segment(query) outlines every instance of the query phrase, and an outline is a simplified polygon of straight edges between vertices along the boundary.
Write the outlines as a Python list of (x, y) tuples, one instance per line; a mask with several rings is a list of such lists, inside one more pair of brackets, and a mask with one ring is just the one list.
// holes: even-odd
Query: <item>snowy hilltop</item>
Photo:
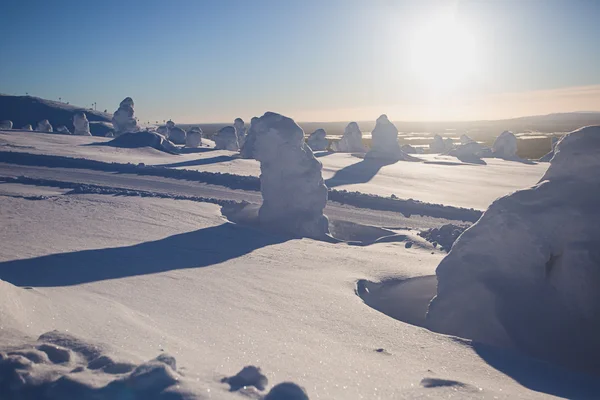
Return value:
[[(536, 186), (502, 197), (493, 203), (478, 222), (460, 236), (449, 254), (437, 268), (438, 287), (437, 295), (431, 303), (427, 317), (428, 325), (433, 330), (500, 346), (520, 348), (533, 355), (572, 365), (600, 370), (600, 213), (597, 208), (600, 198), (600, 125), (580, 129), (567, 135), (557, 144), (555, 155), (547, 172)], [(506, 141), (513, 143), (511, 133)]]
[(336, 152), (361, 153), (366, 151), (365, 147), (362, 141), (362, 133), (357, 123), (355, 122), (350, 122), (344, 130), (344, 133), (341, 139), (332, 145), (332, 149)]
[(255, 151), (256, 159), (261, 163), (261, 173), (260, 178), (263, 203), (259, 211), (259, 220), (261, 225), (288, 232), (296, 235), (322, 239), (329, 231), (328, 220), (323, 213), (328, 197), (327, 190), (321, 174), (322, 164), (315, 158), (311, 149), (304, 141), (304, 132), (292, 119), (272, 112), (267, 112), (252, 125), (256, 133)]

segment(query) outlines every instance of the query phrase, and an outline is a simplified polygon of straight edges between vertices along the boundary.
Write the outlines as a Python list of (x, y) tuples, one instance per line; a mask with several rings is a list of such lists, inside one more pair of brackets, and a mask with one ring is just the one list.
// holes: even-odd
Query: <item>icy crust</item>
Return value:
[(388, 119), (385, 114), (379, 117), (376, 122), (376, 125), (372, 132), (372, 143), (371, 148), (365, 156), (368, 159), (378, 159), (388, 161), (397, 161), (402, 160), (411, 161), (418, 160), (402, 151), (398, 142), (398, 130)]
[(46, 118), (45, 120), (39, 121), (37, 124), (36, 131), (40, 132), (51, 133), (53, 132), (53, 128), (49, 121)]
[(569, 134), (558, 143), (549, 169), (538, 185), (501, 198), (492, 204), (479, 221), (460, 236), (449, 254), (437, 267), (438, 288), (437, 295), (430, 305), (427, 317), (428, 326), (435, 331), (456, 335), (495, 345), (515, 347), (537, 356), (572, 365), (600, 370), (600, 213), (597, 208), (600, 198), (600, 126), (583, 128)]
[(498, 136), (493, 144), (492, 149), (493, 153), (495, 157), (501, 158), (509, 160), (517, 157), (517, 138), (512, 132), (508, 131), (504, 131)]
[(220, 129), (213, 137), (215, 144), (215, 149), (222, 150), (239, 151), (239, 144), (235, 128), (232, 126), (227, 126)]
[(115, 130), (115, 136), (118, 136), (124, 133), (131, 132), (136, 132), (140, 129), (137, 124), (137, 121), (134, 116), (134, 104), (133, 100), (129, 96), (121, 102), (119, 107), (113, 116), (112, 120), (113, 126)]
[(341, 152), (360, 153), (366, 151), (365, 147), (362, 141), (362, 133), (357, 123), (355, 122), (350, 122), (346, 127), (343, 135), (341, 139), (337, 142), (332, 145), (332, 149), (337, 152)]
[(74, 135), (88, 136), (92, 136), (90, 132), (90, 127), (89, 122), (85, 113), (81, 112), (74, 115), (73, 119), (74, 131)]
[(187, 132), (185, 145), (189, 148), (196, 148), (202, 145), (202, 132), (201, 128), (197, 127), (193, 127)]
[(327, 150), (329, 144), (326, 138), (326, 131), (323, 129), (317, 129), (308, 137), (307, 142), (308, 146), (314, 151), (322, 151)]
[(320, 238), (328, 233), (328, 219), (322, 214), (327, 202), (327, 188), (322, 177), (322, 165), (314, 156), (310, 147), (305, 144), (303, 130), (290, 118), (268, 111), (252, 125), (256, 132), (255, 155), (261, 166), (260, 180), (263, 203), (259, 211), (259, 220), (262, 225), (285, 231), (295, 235)]

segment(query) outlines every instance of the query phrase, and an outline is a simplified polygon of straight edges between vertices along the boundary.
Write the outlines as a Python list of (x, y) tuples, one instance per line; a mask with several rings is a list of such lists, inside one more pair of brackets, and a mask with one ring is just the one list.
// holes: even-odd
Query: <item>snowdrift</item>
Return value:
[(173, 143), (156, 132), (150, 131), (143, 131), (139, 132), (131, 132), (123, 134), (104, 144), (108, 146), (127, 148), (132, 148), (149, 147), (171, 154), (179, 154), (179, 150)]
[(441, 262), (436, 271), (438, 282), (437, 295), (431, 302), (427, 316), (427, 325), (433, 330), (463, 337), (490, 344), (521, 349), (533, 355), (573, 366), (600, 371), (600, 213), (597, 208), (600, 198), (600, 125), (580, 129), (565, 136), (556, 146), (556, 153), (547, 172), (537, 185), (501, 198), (493, 203), (478, 222), (460, 236), (447, 257)]

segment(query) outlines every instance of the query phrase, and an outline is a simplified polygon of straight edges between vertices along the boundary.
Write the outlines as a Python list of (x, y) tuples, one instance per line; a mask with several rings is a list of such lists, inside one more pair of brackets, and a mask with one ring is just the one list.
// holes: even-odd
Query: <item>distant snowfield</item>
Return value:
[[(484, 210), (497, 198), (519, 189), (531, 186), (538, 182), (548, 168), (548, 163), (531, 164), (497, 159), (484, 159), (487, 165), (462, 164), (456, 157), (433, 155), (417, 155), (426, 162), (398, 162), (387, 166), (360, 159), (348, 153), (316, 153), (323, 164), (323, 176), (328, 187), (384, 196), (394, 195), (400, 198), (420, 200), (425, 202)], [(254, 160), (236, 158), (236, 153), (224, 150), (200, 149), (191, 153), (174, 156), (152, 149), (124, 149), (89, 144), (109, 142), (108, 138), (54, 135), (26, 132), (0, 132), (0, 151), (16, 151), (37, 154), (47, 154), (71, 157), (80, 157), (99, 161), (125, 163), (129, 162), (163, 166), (171, 168), (219, 172), (245, 176), (260, 176), (259, 163)]]
[[(424, 286), (412, 281), (413, 290), (396, 295), (394, 285), (377, 295), (389, 296), (386, 301), (404, 301), (406, 313), (418, 314), (431, 288), (431, 277), (445, 254), (417, 237), (417, 230), (405, 230), (405, 241), (358, 246), (288, 238), (226, 221), (217, 204), (181, 199), (183, 195), (248, 200), (244, 191), (219, 192), (219, 187), (199, 183), (98, 171), (2, 164), (0, 177), (30, 175), (41, 180), (0, 181), (0, 352), (28, 347), (42, 334), (57, 329), (60, 333), (41, 338), (50, 342), (55, 335), (70, 334), (82, 340), (69, 362), (55, 359), (27, 367), (32, 374), (54, 380), (61, 375), (86, 387), (100, 387), (115, 379), (138, 398), (191, 399), (219, 399), (262, 398), (256, 389), (242, 389), (248, 397), (232, 392), (220, 379), (233, 375), (249, 364), (260, 367), (269, 380), (266, 391), (284, 380), (303, 386), (311, 399), (473, 398), (530, 399), (556, 397), (593, 398), (600, 388), (594, 379), (507, 351), (439, 334), (391, 318), (364, 303), (359, 294), (373, 284), (423, 277)], [(134, 150), (80, 146), (99, 139), (23, 133), (0, 133), (0, 151), (17, 151), (124, 162), (171, 163), (215, 157), (214, 151), (172, 157), (153, 150)], [(394, 175), (423, 168), (443, 189), (450, 174), (466, 188), (465, 175), (447, 171), (475, 171), (482, 178), (469, 192), (492, 190), (490, 180), (483, 171), (496, 168), (496, 182), (525, 180), (515, 171), (545, 167), (503, 162), (479, 166), (408, 163), (395, 164), (386, 178), (391, 183)], [(340, 206), (331, 208), (334, 217), (381, 227), (405, 224), (421, 230), (448, 221), (419, 217), (394, 217), (394, 213)], [(122, 189), (103, 192), (92, 186), (77, 191), (51, 182), (90, 181)], [(112, 368), (96, 369), (86, 356), (90, 349), (115, 361)], [(258, 165), (246, 159), (193, 166), (232, 169)], [(333, 175), (335, 163), (355, 161), (350, 155), (329, 155), (320, 158)], [(163, 396), (144, 397), (144, 387), (165, 381)], [(144, 363), (166, 353), (176, 358), (176, 368), (163, 362)], [(164, 197), (142, 197), (143, 192), (153, 189)], [(442, 191), (432, 183), (419, 190)], [(63, 339), (61, 348), (73, 344)], [(140, 381), (137, 371), (150, 381)]]

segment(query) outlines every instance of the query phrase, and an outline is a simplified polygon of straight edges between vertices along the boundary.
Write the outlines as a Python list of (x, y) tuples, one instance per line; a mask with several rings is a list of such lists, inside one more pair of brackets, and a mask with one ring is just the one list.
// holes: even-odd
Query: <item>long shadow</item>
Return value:
[(600, 379), (596, 376), (589, 375), (556, 366), (552, 364), (522, 355), (509, 350), (476, 343), (473, 343), (473, 348), (480, 357), (491, 366), (514, 379), (522, 385), (532, 390), (564, 398), (575, 399), (595, 399), (600, 398)]
[(322, 151), (320, 152), (315, 152), (314, 155), (317, 158), (328, 156), (332, 154), (334, 154), (334, 152), (330, 151)]
[(0, 263), (0, 279), (18, 286), (51, 287), (66, 286), (118, 278), (156, 273), (180, 269), (208, 267), (242, 256), (260, 248), (285, 242), (290, 238), (253, 230), (255, 229), (229, 223), (197, 230), (131, 246), (79, 251), (49, 255), (30, 259), (9, 261)]
[(182, 147), (184, 148), (180, 148), (180, 154), (191, 154), (209, 152), (215, 151), (217, 149), (206, 147), (202, 147), (194, 148)]
[(222, 162), (231, 161), (236, 159), (240, 157), (220, 155), (222, 156), (218, 156), (209, 158), (204, 158), (176, 163), (164, 164), (157, 165), (157, 166), (170, 168), (195, 166), (212, 164)]
[(394, 164), (395, 162), (384, 161), (373, 159), (365, 159), (360, 162), (348, 166), (336, 172), (334, 176), (326, 180), (325, 184), (330, 188), (342, 185), (350, 184), (365, 183), (370, 181), (379, 171), (383, 166)]

